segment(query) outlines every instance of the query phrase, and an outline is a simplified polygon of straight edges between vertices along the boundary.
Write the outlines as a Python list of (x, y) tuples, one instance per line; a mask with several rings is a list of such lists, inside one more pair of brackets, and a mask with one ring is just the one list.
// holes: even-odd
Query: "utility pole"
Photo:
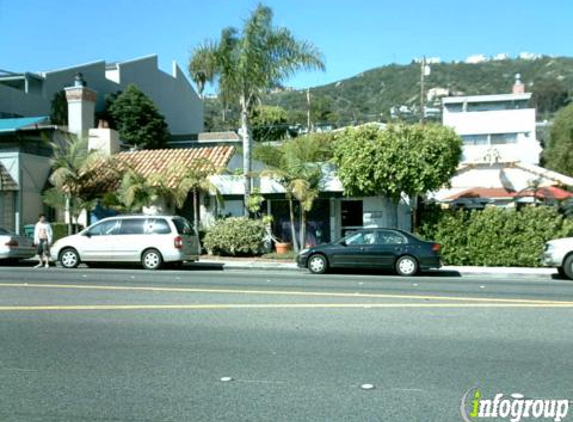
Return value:
[(429, 65), (426, 64), (426, 59), (424, 55), (421, 61), (420, 84), (420, 123), (424, 125), (425, 117), (425, 77), (430, 75), (431, 70)]
[(310, 97), (310, 91), (308, 87), (307, 88), (307, 133), (310, 133), (311, 131), (311, 120)]
[(424, 55), (421, 61), (421, 66), (420, 87), (420, 124), (424, 124), (425, 117), (424, 115), (425, 103), (424, 99), (424, 95), (425, 87), (424, 89), (425, 69), (425, 57)]

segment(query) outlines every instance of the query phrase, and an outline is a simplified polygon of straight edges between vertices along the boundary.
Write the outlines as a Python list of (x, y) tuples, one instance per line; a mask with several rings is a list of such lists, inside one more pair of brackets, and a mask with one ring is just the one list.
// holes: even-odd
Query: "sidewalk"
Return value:
[[(296, 262), (288, 260), (269, 259), (257, 258), (246, 258), (224, 257), (205, 255), (201, 255), (199, 263), (204, 264), (221, 265), (225, 268), (230, 269), (240, 269), (245, 270), (254, 269), (287, 271), (305, 271), (297, 268)], [(558, 272), (553, 268), (504, 267), (488, 267), (466, 266), (442, 266), (439, 271), (450, 274), (455, 273), (459, 273), (460, 275), (487, 276), (509, 277), (513, 276), (526, 277), (550, 277)]]

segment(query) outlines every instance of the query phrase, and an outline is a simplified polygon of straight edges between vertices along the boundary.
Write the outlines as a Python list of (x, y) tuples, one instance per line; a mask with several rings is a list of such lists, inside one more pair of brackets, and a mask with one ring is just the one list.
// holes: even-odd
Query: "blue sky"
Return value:
[[(365, 70), (391, 63), (408, 63), (417, 56), (440, 57), (443, 61), (462, 60), (469, 55), (507, 53), (512, 56), (525, 52), (573, 56), (572, 30), (573, 0), (416, 0), (353, 0), (267, 0), (275, 13), (275, 24), (289, 27), (297, 37), (314, 42), (324, 54), (327, 70), (323, 73), (300, 73), (286, 84), (300, 88), (320, 85), (352, 76)], [(97, 1), (59, 0), (0, 0), (0, 69), (15, 71), (33, 71), (54, 69), (97, 60), (119, 61), (155, 53), (159, 55), (161, 69), (169, 71), (171, 61), (175, 60), (185, 69), (192, 48), (206, 38), (216, 38), (224, 26), (241, 26), (242, 21), (259, 2), (252, 0), (101, 0)]]

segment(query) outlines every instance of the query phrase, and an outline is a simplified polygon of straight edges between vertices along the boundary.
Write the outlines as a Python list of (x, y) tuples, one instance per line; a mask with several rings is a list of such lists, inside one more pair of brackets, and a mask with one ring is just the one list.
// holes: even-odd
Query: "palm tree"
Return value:
[[(68, 234), (72, 234), (73, 229), (72, 220), (72, 210), (74, 203), (84, 208), (92, 203), (88, 200), (93, 199), (93, 195), (88, 192), (88, 188), (92, 183), (95, 177), (110, 160), (103, 158), (99, 152), (92, 150), (88, 150), (88, 139), (71, 135), (67, 135), (62, 139), (61, 143), (49, 142), (53, 152), (51, 160), (52, 173), (49, 178), (51, 184), (62, 193), (65, 212), (68, 217)], [(48, 193), (47, 201), (55, 205), (62, 201), (62, 197), (58, 200), (55, 195)]]
[(249, 215), (246, 206), (251, 189), (251, 153), (252, 141), (249, 120), (249, 113), (256, 102), (269, 89), (277, 86), (299, 70), (324, 69), (324, 65), (319, 51), (309, 42), (296, 40), (288, 29), (281, 27), (274, 27), (272, 23), (273, 13), (269, 7), (260, 4), (245, 21), (241, 32), (234, 28), (227, 28), (223, 30), (219, 41), (215, 42), (211, 41), (205, 42), (194, 50), (190, 59), (189, 69), (191, 76), (201, 90), (206, 82), (213, 83), (216, 79), (220, 96), (227, 101), (236, 101), (240, 109), (240, 134), (243, 144), (243, 168), (245, 187), (245, 215)]
[[(291, 236), (295, 253), (306, 246), (306, 215), (312, 209), (315, 199), (319, 197), (322, 175), (322, 164), (328, 157), (325, 143), (313, 136), (304, 136), (285, 142), (279, 146), (261, 145), (255, 149), (255, 157), (267, 165), (268, 169), (262, 172), (261, 176), (274, 178), (283, 186), (289, 205)], [(295, 226), (294, 199), (300, 203), (300, 238), (297, 242)]]
[(209, 159), (197, 159), (185, 166), (179, 165), (170, 169), (167, 174), (167, 179), (172, 181), (175, 187), (170, 190), (170, 199), (177, 208), (182, 208), (190, 191), (193, 196), (193, 206), (194, 226), (197, 231), (199, 228), (199, 193), (204, 192), (214, 192), (218, 203), (224, 204), (223, 198), (217, 186), (210, 181), (209, 177), (223, 172), (223, 169), (217, 168)]

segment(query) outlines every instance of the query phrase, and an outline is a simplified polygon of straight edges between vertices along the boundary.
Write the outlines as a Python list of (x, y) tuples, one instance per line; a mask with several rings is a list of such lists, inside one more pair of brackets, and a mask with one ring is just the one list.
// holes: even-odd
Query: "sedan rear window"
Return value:
[(177, 230), (178, 234), (183, 235), (193, 235), (194, 233), (193, 229), (191, 225), (186, 219), (182, 218), (175, 218), (172, 220)]

